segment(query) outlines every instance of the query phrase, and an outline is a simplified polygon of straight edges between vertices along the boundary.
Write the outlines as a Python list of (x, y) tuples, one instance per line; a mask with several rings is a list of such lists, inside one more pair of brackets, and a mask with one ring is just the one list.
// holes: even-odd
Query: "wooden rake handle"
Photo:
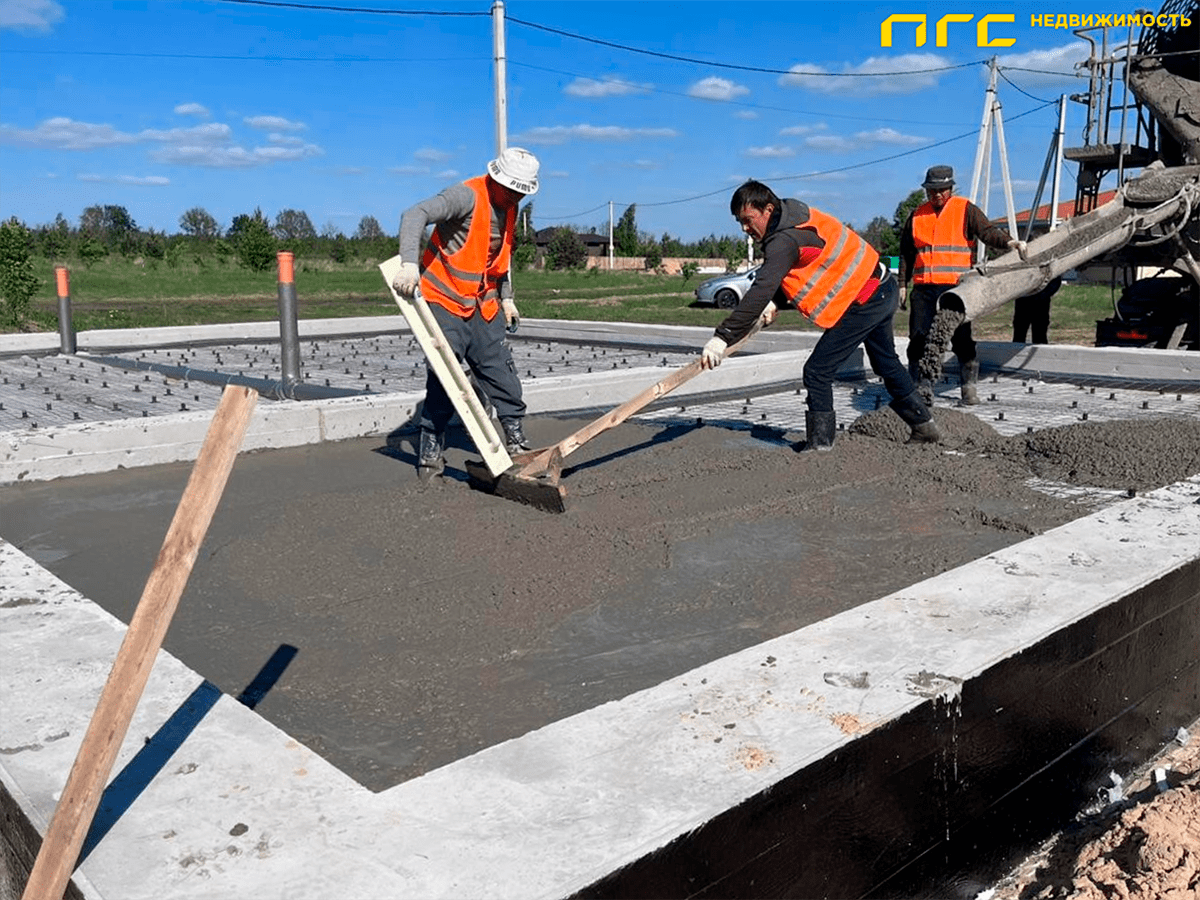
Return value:
[[(668, 394), (703, 371), (701, 360), (695, 360), (672, 373), (619, 406), (601, 416), (550, 447), (533, 451), (523, 456), (522, 466), (516, 474), (520, 476), (534, 476), (538, 473), (546, 470), (553, 453), (557, 451), (560, 457), (564, 458), (598, 435), (620, 424), (652, 402)], [(760, 319), (745, 337), (725, 350), (723, 357), (727, 358), (742, 349), (763, 326)]]

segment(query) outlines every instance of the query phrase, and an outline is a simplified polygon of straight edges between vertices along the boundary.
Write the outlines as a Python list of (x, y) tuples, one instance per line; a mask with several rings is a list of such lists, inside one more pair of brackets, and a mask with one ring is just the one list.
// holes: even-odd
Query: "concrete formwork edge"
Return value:
[[(99, 896), (164, 900), (210, 896), (313, 898), (643, 896), (658, 892), (698, 896), (845, 895), (841, 888), (874, 890), (987, 818), (998, 802), (1075, 756), (1089, 756), (1082, 772), (1133, 758), (1200, 713), (1200, 689), (1195, 652), (1200, 594), (1200, 478), (1128, 500), (806, 628), (720, 659), (648, 689), (558, 722), (373, 795), (297, 742), (224, 695), (166, 653), (161, 654), (118, 761), (124, 796), (108, 797), (103, 832), (81, 870)], [(125, 627), (10, 545), (0, 542), (0, 629), (6, 649), (0, 668), (2, 775), (32, 822), (48, 820)], [(1165, 660), (1130, 678), (1148, 652)], [(1070, 653), (1055, 637), (1073, 631)]]

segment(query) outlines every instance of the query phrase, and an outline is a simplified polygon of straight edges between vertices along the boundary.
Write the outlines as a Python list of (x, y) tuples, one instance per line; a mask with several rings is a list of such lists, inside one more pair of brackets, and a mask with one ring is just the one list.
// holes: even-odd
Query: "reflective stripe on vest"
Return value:
[(489, 264), (492, 212), (485, 175), (463, 182), (475, 194), (475, 204), (468, 227), (467, 239), (457, 251), (448, 254), (442, 233), (435, 227), (422, 258), (421, 292), (427, 301), (437, 303), (461, 318), (469, 317), (477, 305), (486, 321), (491, 321), (499, 310), (499, 279), (509, 272), (511, 241), (516, 214), (515, 204), (506, 211), (501, 240), (501, 247), (494, 260)]
[(815, 261), (807, 265), (796, 265), (781, 282), (781, 288), (800, 312), (821, 328), (831, 328), (854, 301), (868, 280), (875, 275), (879, 260), (878, 253), (852, 230), (844, 226), (836, 219), (810, 207), (808, 220), (796, 228), (812, 228), (825, 243)]
[(912, 279), (915, 284), (957, 284), (960, 278), (972, 265), (972, 247), (965, 237), (965, 224), (968, 202), (965, 197), (951, 196), (939, 215), (930, 202), (923, 203), (913, 215), (913, 237), (916, 253)]

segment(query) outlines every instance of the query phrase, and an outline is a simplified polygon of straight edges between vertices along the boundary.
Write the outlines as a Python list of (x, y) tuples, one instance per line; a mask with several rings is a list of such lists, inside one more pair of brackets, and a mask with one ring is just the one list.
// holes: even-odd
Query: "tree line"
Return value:
[[(0, 325), (19, 328), (26, 321), (32, 297), (40, 286), (32, 261), (35, 255), (56, 264), (80, 261), (87, 268), (113, 256), (152, 266), (235, 264), (260, 272), (274, 267), (278, 251), (292, 251), (298, 258), (330, 260), (335, 263), (375, 262), (395, 255), (399, 236), (387, 234), (374, 216), (364, 215), (351, 236), (328, 224), (318, 232), (304, 210), (283, 209), (272, 220), (260, 209), (234, 216), (226, 229), (204, 207), (193, 207), (180, 215), (177, 233), (140, 228), (124, 206), (96, 205), (85, 208), (74, 226), (59, 212), (53, 223), (29, 227), (14, 217), (0, 224)], [(724, 260), (731, 270), (748, 258), (744, 234), (711, 235), (689, 243), (664, 232), (660, 237), (637, 229), (636, 204), (629, 204), (611, 231), (614, 256), (643, 258), (646, 270), (656, 270), (664, 257)], [(518, 210), (512, 266), (519, 270), (538, 264), (554, 269), (583, 268), (588, 254), (578, 226), (558, 225), (539, 243), (531, 200)], [(899, 204), (891, 220), (877, 215), (860, 233), (882, 256), (898, 256), (900, 231), (912, 210), (925, 200), (918, 189)], [(606, 236), (608, 222), (591, 230)]]

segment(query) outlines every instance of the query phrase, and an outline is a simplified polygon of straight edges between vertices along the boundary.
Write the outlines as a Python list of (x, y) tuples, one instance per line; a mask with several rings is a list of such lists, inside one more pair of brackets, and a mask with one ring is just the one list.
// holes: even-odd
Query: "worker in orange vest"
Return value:
[(861, 344), (874, 372), (881, 377), (892, 398), (890, 405), (911, 428), (910, 443), (937, 443), (941, 436), (929, 410), (895, 350), (892, 325), (899, 298), (898, 282), (871, 246), (836, 218), (793, 198), (781, 200), (767, 185), (751, 180), (741, 185), (732, 196), (729, 208), (744, 232), (762, 244), (763, 260), (752, 286), (702, 349), (701, 364), (706, 370), (719, 366), (728, 347), (743, 339), (759, 320), (769, 326), (780, 308), (795, 308), (824, 331), (804, 365), (802, 379), (807, 390), (806, 439), (800, 450), (831, 450), (837, 433), (832, 386), (838, 369)]
[[(937, 309), (938, 298), (957, 284), (963, 274), (971, 269), (977, 240), (995, 249), (1016, 249), (1024, 259), (1026, 251), (1025, 242), (1013, 238), (1003, 229), (993, 225), (981, 209), (963, 197), (952, 195), (955, 184), (952, 166), (938, 165), (928, 169), (923, 184), (928, 200), (911, 213), (902, 230), (900, 240), (901, 282), (906, 285), (910, 277), (914, 287), (905, 293), (905, 303), (909, 310), (909, 341), (907, 351), (910, 376), (919, 378), (918, 368)], [(951, 339), (951, 348), (959, 363), (962, 404), (978, 404), (977, 384), (979, 372), (976, 343), (972, 335), (970, 322), (966, 321), (956, 329)], [(932, 397), (932, 385), (922, 385), (927, 400)]]
[[(520, 321), (509, 276), (518, 204), (523, 197), (537, 193), (539, 161), (524, 148), (509, 147), (489, 163), (486, 174), (452, 186), (406, 210), (401, 219), (399, 237), (401, 265), (392, 285), (401, 296), (414, 297), (418, 288), (459, 361), (465, 361), (499, 418), (510, 455), (530, 449), (521, 425), (526, 411), (522, 389), (505, 335), (516, 331)], [(444, 471), (445, 430), (455, 410), (437, 376), (428, 370), (417, 452), (419, 477), (425, 482)], [(424, 253), (418, 253), (427, 225), (435, 225)]]

